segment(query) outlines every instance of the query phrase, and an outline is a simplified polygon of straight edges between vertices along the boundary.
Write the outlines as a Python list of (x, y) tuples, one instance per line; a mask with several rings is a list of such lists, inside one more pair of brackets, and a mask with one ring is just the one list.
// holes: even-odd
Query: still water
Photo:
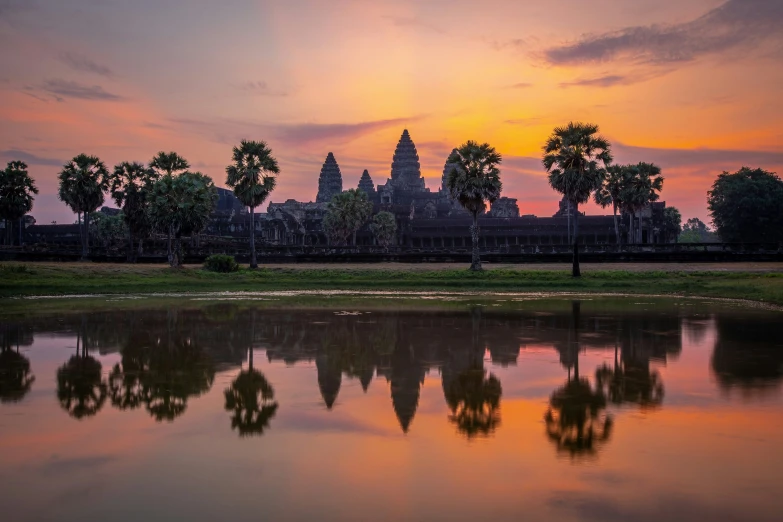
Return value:
[(134, 303), (130, 309), (107, 307), (0, 317), (0, 518), (10, 521), (159, 520), (399, 520), (780, 521), (783, 517), (783, 313), (701, 300), (625, 299), (525, 299), (456, 297), (435, 305), (421, 300), (361, 299), (305, 304), (270, 301)]

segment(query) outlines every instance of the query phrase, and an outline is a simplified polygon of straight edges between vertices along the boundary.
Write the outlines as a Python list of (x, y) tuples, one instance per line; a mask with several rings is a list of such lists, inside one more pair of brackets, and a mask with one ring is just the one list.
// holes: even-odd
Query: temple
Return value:
[[(389, 178), (374, 182), (369, 170), (364, 170), (356, 186), (367, 194), (374, 207), (374, 213), (384, 210), (395, 214), (398, 226), (397, 246), (418, 249), (466, 250), (471, 246), (469, 229), (472, 217), (450, 196), (446, 187), (450, 166), (445, 159), (440, 187), (434, 192), (427, 188), (422, 174), (418, 151), (409, 131), (405, 128), (393, 153)], [(574, 212), (563, 199), (553, 217), (537, 217), (533, 215), (521, 215), (517, 199), (501, 196), (479, 220), (481, 231), (480, 247), (487, 249), (522, 247), (544, 249), (548, 246), (569, 244)], [(258, 215), (260, 233), (267, 242), (274, 245), (327, 246), (328, 242), (321, 225), (328, 201), (343, 188), (342, 174), (334, 155), (329, 152), (319, 177), (316, 201), (308, 203), (291, 200), (281, 203), (270, 203), (267, 214)], [(613, 216), (588, 216), (580, 214), (580, 238), (587, 245), (616, 245)], [(662, 243), (666, 240), (661, 232), (665, 202), (651, 204), (641, 214), (641, 243)], [(356, 235), (357, 246), (373, 246), (375, 240), (366, 226)], [(626, 224), (631, 217), (622, 216), (620, 220)], [(628, 224), (620, 227), (626, 231)]]

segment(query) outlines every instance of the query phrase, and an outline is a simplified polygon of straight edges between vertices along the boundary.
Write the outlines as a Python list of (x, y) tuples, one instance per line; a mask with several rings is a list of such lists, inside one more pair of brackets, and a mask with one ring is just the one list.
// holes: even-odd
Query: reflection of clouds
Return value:
[(117, 460), (117, 457), (113, 455), (94, 455), (78, 457), (62, 458), (54, 454), (50, 459), (43, 463), (40, 467), (40, 471), (44, 473), (71, 473), (88, 470), (93, 471), (97, 468), (102, 467)]

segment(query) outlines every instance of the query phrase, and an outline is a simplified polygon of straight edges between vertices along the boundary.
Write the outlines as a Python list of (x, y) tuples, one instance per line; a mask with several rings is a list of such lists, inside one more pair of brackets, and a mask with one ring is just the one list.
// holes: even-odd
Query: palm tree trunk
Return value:
[(168, 228), (167, 247), (167, 255), (168, 261), (170, 266), (174, 267), (174, 262), (172, 248), (172, 230), (173, 226), (171, 224)]
[(471, 226), (472, 246), (472, 258), (470, 270), (474, 271), (478, 271), (482, 270), (479, 249), (479, 235), (478, 216), (478, 212), (473, 212), (473, 225)]
[(88, 257), (88, 246), (87, 239), (89, 231), (88, 224), (88, 217), (87, 212), (83, 212), (83, 219), (82, 228), (83, 232), (82, 237), (82, 256), (81, 260), (86, 261)]
[(251, 252), (250, 267), (252, 269), (257, 269), (258, 267), (256, 251), (255, 244), (255, 230), (254, 211), (254, 207), (250, 206), (250, 216), (251, 220), (250, 227), (250, 248)]
[(181, 267), (183, 263), (182, 257), (181, 242), (181, 235), (179, 232), (175, 234), (174, 248), (172, 253), (173, 267)]
[(620, 244), (620, 238), (618, 221), (617, 212), (617, 206), (615, 202), (613, 205), (613, 214), (614, 224), (616, 235), (616, 241), (617, 247), (619, 250)]
[(575, 203), (574, 206), (575, 211), (574, 213), (573, 236), (573, 254), (572, 277), (581, 277), (580, 264), (579, 265), (578, 237), (578, 221), (579, 217), (578, 204)]
[(128, 226), (128, 240), (129, 242), (127, 256), (127, 262), (132, 263), (134, 260), (134, 247), (133, 236), (132, 231), (130, 226)]
[(20, 218), (19, 221), (19, 244), (20, 248), (22, 246), (23, 236), (23, 218)]

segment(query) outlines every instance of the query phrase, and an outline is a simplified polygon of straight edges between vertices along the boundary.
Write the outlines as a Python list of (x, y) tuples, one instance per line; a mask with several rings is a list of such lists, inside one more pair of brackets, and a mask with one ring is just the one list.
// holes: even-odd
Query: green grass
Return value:
[(34, 264), (0, 263), (0, 298), (42, 295), (121, 294), (183, 292), (294, 290), (342, 289), (347, 290), (447, 290), (461, 291), (618, 293), (697, 296), (753, 300), (783, 306), (783, 274), (751, 272), (657, 272), (614, 270), (585, 271), (582, 278), (575, 279), (566, 271), (495, 269), (477, 273), (451, 269), (416, 270), (394, 269), (350, 269), (337, 267), (325, 269), (291, 268), (263, 268), (253, 271), (245, 269), (229, 274), (215, 273), (196, 268), (174, 270), (158, 266), (81, 264)]

